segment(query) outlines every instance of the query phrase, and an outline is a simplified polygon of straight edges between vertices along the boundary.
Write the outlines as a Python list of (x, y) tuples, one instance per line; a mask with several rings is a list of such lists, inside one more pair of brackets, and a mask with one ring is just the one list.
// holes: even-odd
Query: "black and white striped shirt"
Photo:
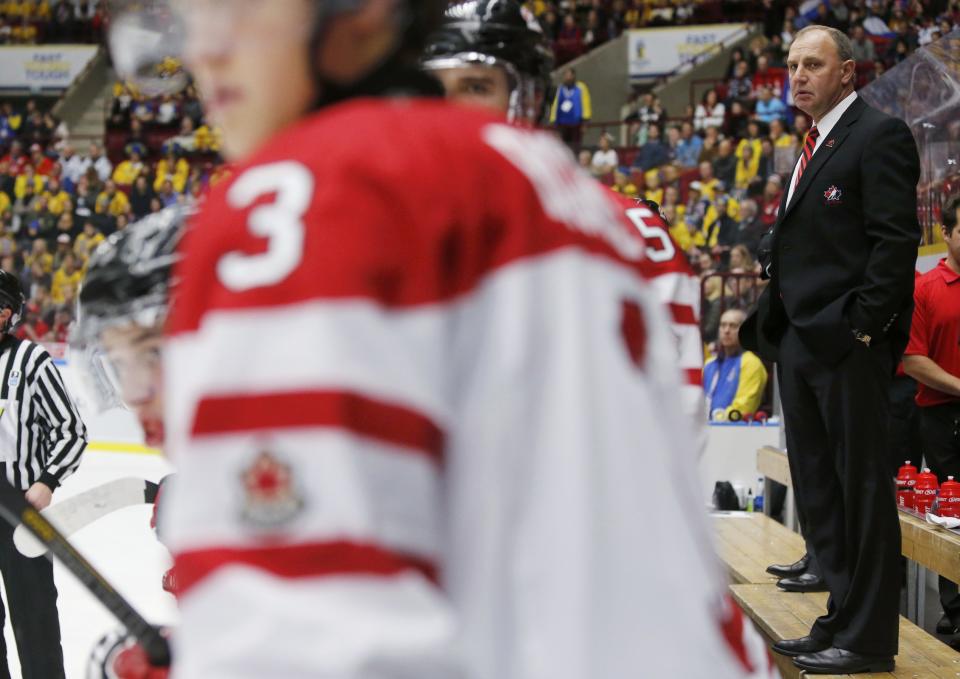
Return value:
[(25, 491), (34, 483), (40, 481), (54, 489), (78, 468), (87, 440), (87, 432), (74, 403), (67, 392), (63, 379), (49, 354), (41, 345), (4, 334), (0, 340), (0, 447), (0, 459), (6, 479), (15, 487)]

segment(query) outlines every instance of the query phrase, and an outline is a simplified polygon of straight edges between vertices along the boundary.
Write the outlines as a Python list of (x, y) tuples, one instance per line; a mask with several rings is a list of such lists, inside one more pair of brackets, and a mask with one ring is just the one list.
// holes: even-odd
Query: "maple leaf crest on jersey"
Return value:
[[(643, 238), (601, 186), (575, 168), (569, 153), (547, 134), (508, 127), (479, 111), (430, 100), (359, 100), (326, 109), (280, 134), (212, 192), (185, 237), (165, 362), (170, 451), (181, 475), (164, 510), (186, 615), (179, 636), (177, 677), (200, 679), (213, 667), (228, 668), (235, 679), (253, 678), (259, 665), (282, 677), (361, 674), (371, 667), (390, 675), (492, 679), (621, 677), (642, 668), (651, 676), (741, 677), (742, 668), (723, 636), (716, 604), (727, 586), (699, 503), (690, 426), (670, 405), (680, 397), (676, 342), (668, 314), (654, 296)], [(243, 520), (244, 475), (266, 440), (291, 469), (304, 505), (273, 535)], [(697, 654), (662, 653), (696, 638)], [(217, 643), (242, 629), (243, 645)], [(642, 481), (651, 474), (669, 481), (649, 488)], [(270, 625), (248, 625), (269, 611)]]

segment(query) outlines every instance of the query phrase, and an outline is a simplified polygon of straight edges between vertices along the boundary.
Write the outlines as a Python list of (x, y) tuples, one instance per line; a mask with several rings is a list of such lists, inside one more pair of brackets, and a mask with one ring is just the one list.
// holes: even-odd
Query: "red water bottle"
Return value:
[(924, 468), (922, 472), (917, 477), (915, 487), (915, 510), (922, 515), (930, 511), (937, 497), (938, 485), (938, 479), (928, 468)]
[(954, 476), (948, 476), (946, 481), (942, 484), (940, 491), (938, 507), (938, 515), (945, 517), (960, 518), (960, 483), (954, 480)]
[(914, 491), (918, 470), (908, 459), (899, 469), (896, 479), (897, 490), (896, 494), (898, 507), (903, 508), (914, 509), (914, 500), (915, 496)]

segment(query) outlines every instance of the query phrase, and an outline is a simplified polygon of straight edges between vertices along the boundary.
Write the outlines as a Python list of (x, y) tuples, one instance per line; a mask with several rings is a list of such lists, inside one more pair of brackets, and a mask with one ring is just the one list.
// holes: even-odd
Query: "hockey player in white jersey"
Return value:
[[(424, 67), (443, 83), (448, 98), (459, 103), (487, 107), (516, 124), (532, 126), (542, 121), (554, 61), (550, 45), (535, 18), (516, 0), (461, 0), (447, 8), (441, 27), (430, 36), (424, 54)], [(700, 454), (706, 447), (707, 417), (702, 386), (703, 348), (699, 327), (700, 279), (692, 270), (684, 253), (674, 242), (656, 204), (615, 194), (614, 198), (623, 205), (625, 215), (646, 242), (650, 284), (670, 314), (677, 341), (677, 359), (683, 382), (679, 407), (690, 419)]]
[[(533, 125), (542, 119), (545, 96), (550, 86), (553, 57), (549, 44), (535, 18), (516, 0), (461, 0), (446, 9), (441, 27), (430, 36), (424, 54), (424, 66), (443, 83), (448, 98), (461, 104), (488, 107), (516, 124)], [(687, 423), (701, 454), (705, 447), (707, 431), (702, 384), (703, 348), (698, 322), (699, 314), (700, 280), (692, 270), (684, 254), (671, 238), (667, 224), (655, 202), (628, 198), (618, 194), (613, 197), (623, 206), (625, 215), (644, 239), (649, 266), (647, 273), (653, 291), (670, 315), (677, 348), (677, 361), (683, 382), (678, 409), (689, 418)], [(725, 635), (755, 654), (744, 663), (757, 676), (769, 676), (773, 666), (762, 639), (731, 599), (724, 619)]]
[(747, 655), (723, 639), (722, 580), (692, 473), (695, 457), (685, 423), (663, 404), (676, 400), (679, 378), (669, 321), (645, 284), (644, 243), (599, 185), (577, 173), (565, 150), (547, 135), (508, 126), (499, 118), (432, 99), (436, 87), (415, 65), (442, 3), (395, 0), (250, 0), (243, 2), (190, 1), (173, 6), (186, 30), (186, 59), (235, 167), (233, 178), (215, 187), (185, 238), (165, 355), (168, 447), (181, 473), (165, 512), (182, 587), (173, 676), (180, 679), (463, 677), (473, 679), (569, 679), (638, 676), (742, 678)]

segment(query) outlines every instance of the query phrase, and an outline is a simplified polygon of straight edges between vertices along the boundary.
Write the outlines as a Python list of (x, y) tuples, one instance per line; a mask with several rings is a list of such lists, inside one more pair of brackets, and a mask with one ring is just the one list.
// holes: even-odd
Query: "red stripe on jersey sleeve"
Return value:
[[(526, 174), (483, 139), (488, 128), (507, 126), (485, 112), (428, 101), (411, 101), (401, 117), (381, 102), (360, 99), (307, 118), (275, 138), (225, 182), (214, 187), (185, 234), (175, 275), (181, 282), (174, 295), (167, 330), (170, 335), (197, 330), (206, 314), (219, 310), (272, 308), (314, 299), (365, 299), (392, 309), (448, 302), (471, 292), (487, 277), (514, 263), (572, 249), (607, 259), (612, 268), (625, 269), (637, 276), (648, 275), (651, 264), (642, 257), (643, 240), (610, 201), (609, 218), (583, 225), (568, 223), (546, 212), (540, 192)], [(258, 271), (271, 241), (248, 227), (252, 211), (283, 202), (272, 185), (245, 208), (236, 207), (229, 197), (233, 188), (252, 171), (282, 172), (293, 167), (304, 169), (315, 179), (306, 207), (276, 228), (303, 241), (299, 254), (265, 284), (245, 283), (246, 271)], [(600, 186), (583, 188), (593, 180), (580, 176), (572, 161), (552, 171), (599, 204), (609, 200)], [(489, 199), (478, 200), (475, 186), (496, 182), (498, 189)], [(360, 135), (343, 136), (344, 125), (365, 131)], [(241, 271), (228, 286), (223, 277), (225, 271)], [(623, 251), (635, 249), (638, 256), (627, 258)]]
[(442, 430), (427, 417), (409, 408), (376, 400), (354, 393), (339, 391), (302, 391), (267, 394), (247, 394), (223, 396), (208, 396), (200, 401), (192, 428), (192, 436), (198, 436), (272, 429), (312, 427), (332, 427), (344, 429), (360, 435), (420, 451), (437, 462), (441, 462), (444, 438)]
[(693, 325), (697, 325), (697, 320), (696, 315), (692, 307), (688, 305), (684, 305), (676, 303), (670, 303), (669, 308), (672, 318), (675, 323)]
[(438, 582), (437, 568), (430, 560), (400, 554), (378, 546), (347, 541), (328, 541), (316, 543), (250, 548), (215, 548), (184, 552), (175, 556), (175, 565), (180, 595), (185, 593), (221, 568), (239, 566), (254, 568), (287, 580), (306, 578), (359, 575), (388, 577), (411, 571), (419, 572), (434, 583)]
[(702, 386), (703, 383), (702, 370), (695, 368), (689, 368), (684, 371), (686, 384), (698, 386)]

